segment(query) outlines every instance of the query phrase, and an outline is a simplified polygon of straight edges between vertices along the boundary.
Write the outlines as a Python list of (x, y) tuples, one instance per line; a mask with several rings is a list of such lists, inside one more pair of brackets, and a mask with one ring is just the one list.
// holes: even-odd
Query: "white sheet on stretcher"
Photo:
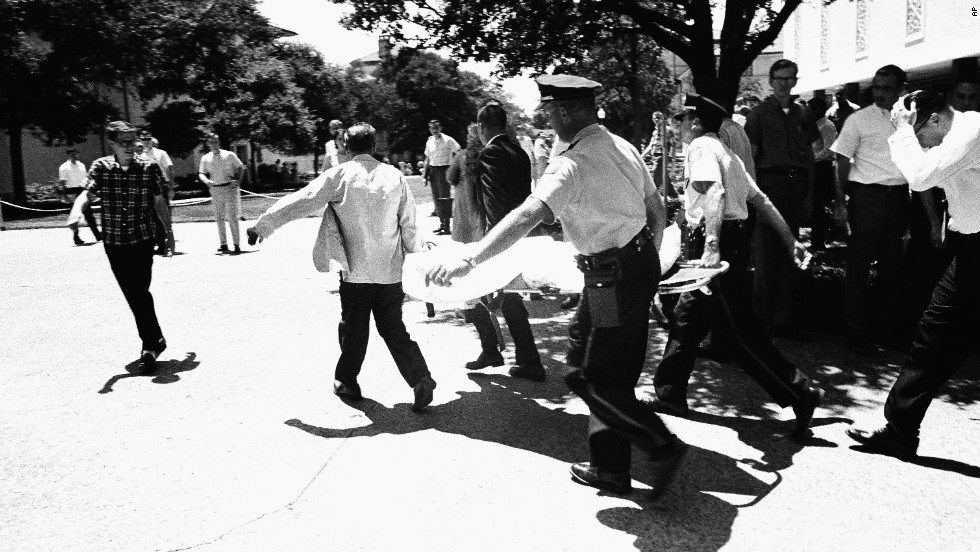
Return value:
[[(443, 259), (454, 260), (467, 255), (467, 245), (454, 242), (441, 245), (429, 251), (406, 255), (403, 267), (403, 286), (405, 293), (419, 300), (436, 304), (458, 304), (475, 299), (501, 289), (523, 290), (527, 289), (555, 288), (567, 292), (580, 292), (584, 285), (583, 276), (576, 266), (574, 258), (576, 252), (570, 243), (555, 241), (549, 237), (533, 237), (522, 239), (511, 248), (479, 265), (466, 276), (453, 279), (451, 286), (425, 285), (425, 276), (430, 267)], [(675, 223), (665, 229), (663, 245), (660, 250), (661, 272), (666, 272), (676, 261), (680, 253), (680, 230)]]

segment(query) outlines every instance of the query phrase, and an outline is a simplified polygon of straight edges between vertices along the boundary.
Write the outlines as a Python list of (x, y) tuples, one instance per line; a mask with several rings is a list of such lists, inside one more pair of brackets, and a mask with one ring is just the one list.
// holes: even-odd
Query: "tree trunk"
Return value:
[(250, 140), (249, 143), (249, 155), (250, 175), (249, 182), (250, 186), (253, 190), (257, 189), (258, 183), (258, 176), (256, 164), (256, 144)]
[(313, 157), (313, 168), (314, 176), (319, 176), (319, 155), (320, 149), (314, 146)]
[(22, 135), (23, 127), (18, 126), (7, 130), (10, 142), (10, 151), (11, 169), (13, 193), (13, 203), (20, 205), (24, 205), (26, 201), (26, 184), (24, 174), (24, 168), (22, 150)]

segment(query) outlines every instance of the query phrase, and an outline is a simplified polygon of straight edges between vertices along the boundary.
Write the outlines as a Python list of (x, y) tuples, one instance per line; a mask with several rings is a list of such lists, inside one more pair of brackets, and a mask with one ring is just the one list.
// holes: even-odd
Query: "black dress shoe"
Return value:
[(499, 351), (493, 351), (482, 351), (478, 358), (476, 360), (466, 363), (465, 367), (469, 370), (476, 370), (488, 367), (496, 367), (504, 365), (504, 360)]
[(359, 385), (356, 383), (350, 384), (346, 384), (338, 380), (334, 380), (334, 394), (343, 399), (358, 401), (363, 399)]
[(809, 427), (813, 417), (815, 410), (819, 405), (824, 394), (824, 390), (814, 387), (810, 387), (806, 393), (801, 403), (793, 407), (796, 418), (796, 422), (794, 430), (792, 434), (792, 438), (801, 438), (809, 436), (810, 432)]
[(614, 473), (592, 466), (587, 462), (574, 464), (570, 467), (570, 471), (573, 481), (580, 484), (597, 488), (615, 494), (627, 494), (632, 490), (631, 479), (629, 473)]
[(411, 409), (414, 412), (419, 412), (431, 403), (433, 399), (433, 391), (437, 384), (430, 376), (426, 376), (413, 387), (414, 399)]
[(78, 246), (83, 245), (85, 245), (86, 241), (85, 243), (76, 233), (73, 238), (74, 244)]
[(665, 401), (656, 396), (642, 401), (654, 411), (663, 414), (686, 418), (690, 414), (688, 405), (685, 400), (683, 403), (678, 403)]
[(654, 466), (657, 471), (652, 484), (651, 498), (656, 499), (660, 497), (671, 484), (681, 464), (689, 449), (689, 446), (682, 442), (678, 441), (668, 449), (653, 457)]
[(528, 379), (537, 382), (542, 382), (546, 381), (546, 374), (542, 365), (538, 364), (531, 365), (518, 365), (510, 368), (509, 373), (512, 377)]
[(848, 429), (845, 434), (862, 445), (867, 451), (881, 453), (901, 458), (916, 457), (919, 439), (915, 437), (907, 437), (900, 435), (888, 424), (876, 430), (870, 431), (855, 429)]

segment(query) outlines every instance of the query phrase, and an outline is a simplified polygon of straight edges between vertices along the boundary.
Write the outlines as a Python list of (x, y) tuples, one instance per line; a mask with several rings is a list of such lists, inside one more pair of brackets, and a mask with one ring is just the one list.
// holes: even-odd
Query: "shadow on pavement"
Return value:
[(123, 379), (139, 377), (151, 377), (154, 384), (170, 384), (180, 380), (178, 373), (190, 371), (198, 367), (200, 362), (196, 360), (196, 352), (189, 352), (185, 358), (181, 360), (158, 361), (154, 371), (144, 374), (138, 372), (139, 361), (133, 361), (125, 366), (126, 373), (116, 375), (109, 379), (98, 393), (103, 394), (112, 392), (114, 384)]
[(896, 457), (890, 454), (871, 450), (860, 444), (850, 445), (850, 449), (860, 453), (891, 457), (898, 461), (923, 467), (954, 473), (976, 479), (980, 479), (980, 467), (968, 464), (955, 460), (942, 458), (921, 456), (905, 459)]

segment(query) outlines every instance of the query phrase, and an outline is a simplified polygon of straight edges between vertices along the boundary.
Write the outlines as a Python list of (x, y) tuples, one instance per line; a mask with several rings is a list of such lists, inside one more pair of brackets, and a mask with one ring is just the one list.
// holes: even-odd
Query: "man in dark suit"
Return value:
[[(530, 161), (518, 142), (506, 132), (506, 113), (498, 102), (489, 102), (480, 109), (477, 118), (480, 135), (485, 145), (479, 157), (479, 178), (477, 200), (485, 214), (486, 231), (495, 226), (511, 211), (521, 205), (531, 192)], [(500, 307), (514, 341), (516, 365), (509, 370), (511, 376), (526, 378), (535, 381), (545, 381), (545, 374), (529, 323), (527, 311), (519, 294), (513, 293), (503, 293), (493, 301), (501, 301)], [(479, 357), (465, 366), (471, 370), (503, 365), (504, 361), (500, 353), (496, 329), (486, 304), (482, 303), (475, 308), (467, 311), (468, 321), (474, 324), (480, 338), (482, 351)]]

